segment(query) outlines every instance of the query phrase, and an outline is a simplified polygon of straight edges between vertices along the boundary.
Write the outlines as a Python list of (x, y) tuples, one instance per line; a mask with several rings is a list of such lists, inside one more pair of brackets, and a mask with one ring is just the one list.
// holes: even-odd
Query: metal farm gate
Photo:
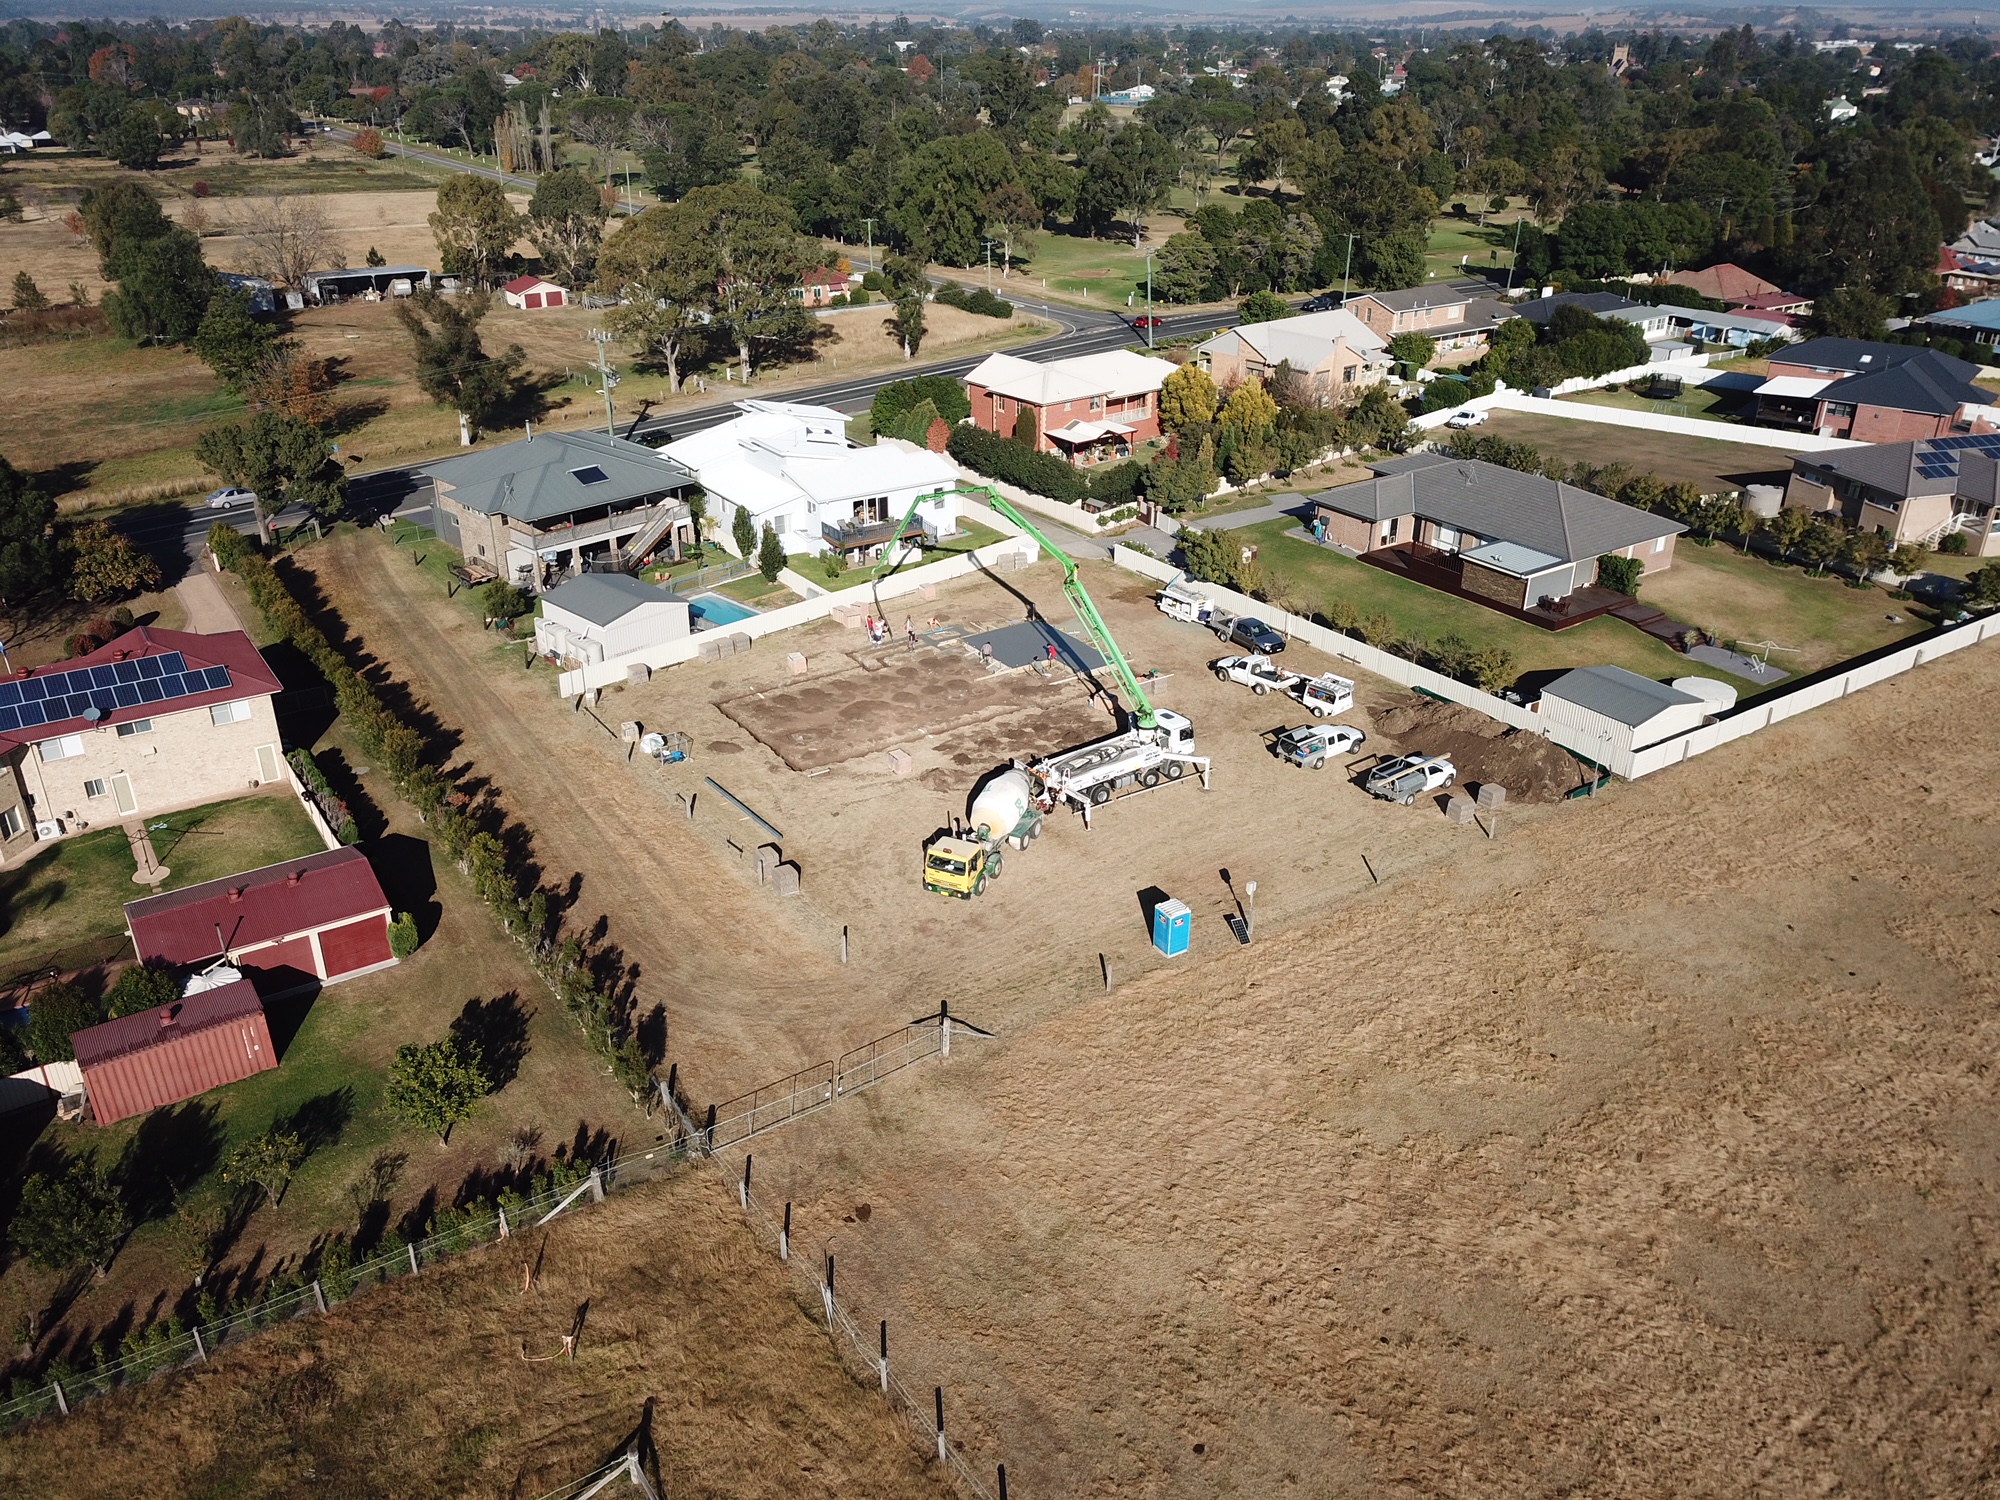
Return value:
[(834, 1092), (838, 1096), (854, 1093), (911, 1064), (938, 1054), (942, 1046), (943, 1028), (935, 1022), (921, 1021), (907, 1026), (894, 1033), (874, 1040), (845, 1054), (840, 1058), (834, 1079)]

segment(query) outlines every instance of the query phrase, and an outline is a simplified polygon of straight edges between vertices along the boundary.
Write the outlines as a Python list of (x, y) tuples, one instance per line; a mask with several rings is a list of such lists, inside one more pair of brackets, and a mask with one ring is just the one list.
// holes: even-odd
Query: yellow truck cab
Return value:
[(999, 878), (1003, 851), (968, 839), (946, 836), (934, 840), (926, 847), (923, 885), (928, 890), (967, 899), (983, 893), (989, 880)]

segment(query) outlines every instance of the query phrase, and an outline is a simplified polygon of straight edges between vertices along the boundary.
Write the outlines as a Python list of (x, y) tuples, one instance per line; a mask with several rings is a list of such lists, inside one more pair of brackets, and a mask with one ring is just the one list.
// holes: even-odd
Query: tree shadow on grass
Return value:
[(354, 1111), (354, 1094), (351, 1086), (344, 1085), (303, 1101), (292, 1110), (274, 1120), (272, 1129), (298, 1136), (308, 1156), (338, 1142)]
[(470, 999), (450, 1027), (455, 1040), (479, 1046), (490, 1092), (498, 1092), (516, 1077), (529, 1049), (528, 1023), (534, 1011), (524, 1007), (517, 993), (510, 991), (488, 1000)]
[(220, 1161), (224, 1137), (214, 1102), (196, 1100), (151, 1111), (139, 1124), (114, 1170), (113, 1178), (136, 1225), (160, 1218), (171, 1212), (179, 1195), (212, 1172)]
[(432, 848), (426, 841), (401, 834), (390, 834), (369, 844), (366, 851), (393, 911), (410, 914), (417, 923), (421, 941), (428, 941), (436, 931), (443, 911), (436, 898), (437, 882), (432, 860)]

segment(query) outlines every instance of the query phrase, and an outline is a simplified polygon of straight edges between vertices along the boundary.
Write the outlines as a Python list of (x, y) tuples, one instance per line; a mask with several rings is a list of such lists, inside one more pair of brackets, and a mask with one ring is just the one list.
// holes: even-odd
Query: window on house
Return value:
[(84, 752), (82, 735), (68, 735), (41, 742), (38, 747), (41, 759), (45, 762), (53, 762), (82, 756)]
[(1342, 382), (1348, 384), (1354, 383), (1357, 373), (1357, 367), (1351, 365), (1343, 368), (1342, 377)]
[(1661, 537), (1655, 539), (1652, 549), (1654, 554), (1659, 554), (1664, 552), (1667, 547), (1667, 538)]
[(84, 791), (87, 798), (96, 799), (103, 798), (108, 795), (108, 785), (103, 779), (89, 779), (84, 782)]
[(248, 721), (251, 717), (251, 706), (249, 700), (239, 700), (229, 703), (217, 704), (210, 707), (212, 725), (221, 726)]
[(1400, 518), (1391, 518), (1387, 524), (1384, 535), (1386, 541), (1391, 542), (1397, 540), (1400, 522)]
[(13, 807), (0, 812), (0, 837), (11, 839), (20, 835), (26, 825), (20, 807)]
[(151, 733), (153, 729), (153, 722), (149, 719), (139, 719), (116, 725), (116, 732), (119, 737), (129, 737)]

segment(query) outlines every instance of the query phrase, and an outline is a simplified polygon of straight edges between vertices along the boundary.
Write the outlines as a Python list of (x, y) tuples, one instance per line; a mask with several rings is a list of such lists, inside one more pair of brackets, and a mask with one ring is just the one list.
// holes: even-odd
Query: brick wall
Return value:
[(1477, 563), (1467, 561), (1462, 564), (1461, 582), (1466, 592), (1488, 598), (1516, 609), (1524, 608), (1525, 580), (1487, 568)]
[[(240, 795), (269, 780), (285, 779), (280, 738), (270, 696), (244, 700), (250, 716), (241, 722), (216, 725), (208, 707), (155, 716), (149, 732), (120, 735), (114, 726), (85, 730), (78, 736), (83, 754), (52, 761), (43, 759), (40, 747), (32, 747), (12, 757), (20, 787), (26, 793), (29, 827), (38, 820), (62, 819), (65, 833)], [(127, 815), (117, 811), (116, 784), (121, 777), (129, 782), (137, 808)], [(102, 783), (102, 795), (93, 795), (88, 783)], [(268, 748), (268, 757), (260, 762), (259, 748)]]

